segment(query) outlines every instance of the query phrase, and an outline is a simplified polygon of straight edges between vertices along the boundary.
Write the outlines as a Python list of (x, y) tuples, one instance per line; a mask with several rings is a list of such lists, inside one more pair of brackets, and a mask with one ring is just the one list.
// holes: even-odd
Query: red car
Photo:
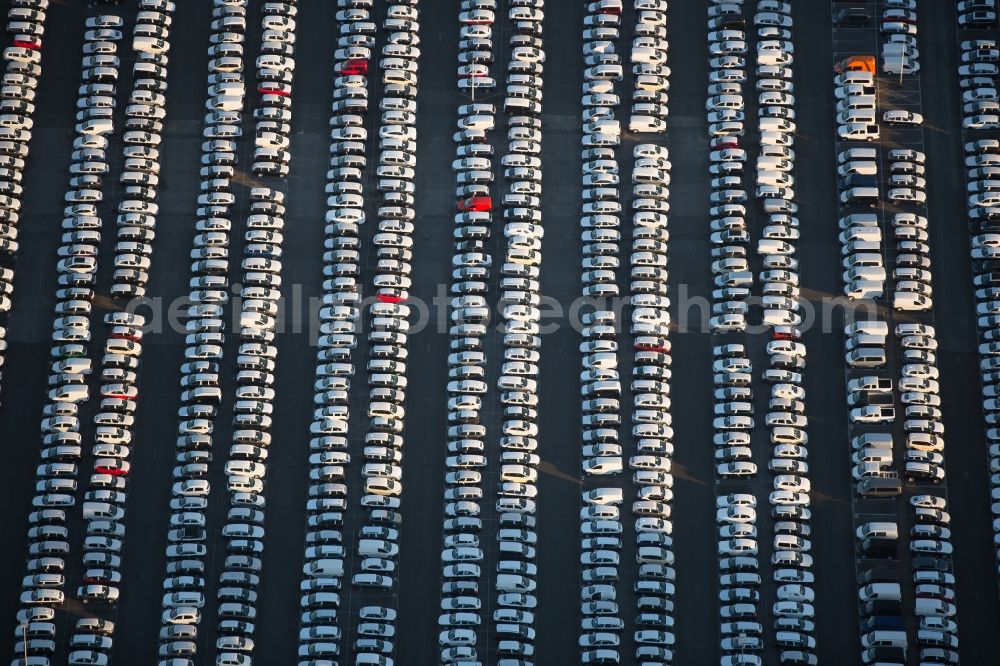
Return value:
[(399, 303), (405, 301), (404, 297), (386, 294), (378, 294), (377, 298), (380, 302), (391, 303)]
[(130, 471), (130, 462), (123, 460), (117, 460), (112, 464), (95, 465), (95, 472), (101, 474), (108, 474), (114, 476), (128, 476)]
[(721, 150), (727, 148), (740, 148), (739, 142), (736, 138), (725, 136), (723, 137), (715, 137), (710, 141), (712, 149)]
[(257, 90), (261, 94), (271, 94), (286, 97), (291, 97), (291, 92), (287, 86), (277, 87), (273, 87), (259, 86)]
[(132, 401), (137, 399), (138, 392), (135, 386), (126, 386), (119, 384), (103, 387), (101, 393), (102, 397), (119, 399)]
[(456, 206), (459, 211), (487, 212), (492, 210), (492, 202), (490, 196), (473, 196), (457, 202)]
[(789, 326), (775, 326), (772, 332), (772, 338), (776, 340), (797, 340), (801, 338), (801, 333), (797, 328)]
[(352, 59), (345, 62), (345, 64), (340, 68), (339, 73), (342, 75), (366, 75), (368, 71), (368, 61), (361, 59)]
[(633, 348), (637, 351), (643, 351), (656, 352), (664, 354), (669, 354), (670, 350), (670, 346), (668, 345), (664, 346), (660, 345), (646, 344), (636, 344)]
[(37, 50), (41, 49), (41, 42), (36, 39), (32, 41), (20, 40), (13, 40), (13, 46), (33, 50)]

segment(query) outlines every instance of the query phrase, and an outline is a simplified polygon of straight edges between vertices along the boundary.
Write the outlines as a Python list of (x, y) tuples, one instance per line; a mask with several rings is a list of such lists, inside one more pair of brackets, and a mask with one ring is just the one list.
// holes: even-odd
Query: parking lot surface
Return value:
[[(621, 563), (610, 583), (622, 623), (614, 647), (618, 663), (639, 664), (638, 572), (631, 456), (638, 455), (634, 426), (630, 272), (633, 147), (659, 145), (669, 154), (668, 378), (671, 567), (669, 656), (656, 663), (691, 664), (782, 664), (773, 609), (781, 582), (774, 580), (772, 482), (766, 347), (776, 327), (762, 324), (759, 237), (770, 219), (755, 200), (753, 158), (746, 160), (748, 255), (754, 276), (746, 330), (713, 330), (712, 179), (706, 102), (709, 2), (673, 1), (665, 8), (670, 97), (664, 133), (628, 130), (633, 85), (629, 56), (643, 0), (625, 0), (615, 45), (627, 74), (614, 83), (621, 131), (613, 144), (622, 205), (616, 364), (621, 379), (620, 471), (605, 477), (584, 472), (581, 373), (581, 309), (582, 214), (581, 155), (583, 131), (584, 17), (617, 13), (590, 4), (548, 1), (541, 24), (540, 191), (536, 264), (542, 328), (537, 353), (537, 464), (518, 492), (535, 492), (535, 551), (517, 557), (538, 587), (514, 603), (497, 588), (501, 533), (501, 457), (514, 413), (498, 388), (513, 346), (498, 325), (511, 323), (499, 297), (517, 244), (503, 233), (511, 178), (503, 174), (513, 113), (503, 111), (515, 35), (529, 33), (508, 16), (520, 0), (496, 0), (489, 70), (496, 86), (470, 89), (456, 83), (463, 37), (460, 3), (405, 2), (418, 12), (419, 62), (412, 91), (383, 80), (381, 49), (390, 45), (386, 2), (371, 7), (371, 62), (360, 69), (367, 97), (358, 205), (356, 291), (363, 297), (344, 403), (321, 402), (317, 359), (329, 260), (334, 238), (330, 184), (352, 179), (330, 175), (332, 102), (349, 86), (337, 51), (344, 7), (371, 3), (298, 0), (296, 7), (286, 176), (255, 166), (256, 110), (268, 105), (256, 88), (265, 1), (248, 0), (243, 44), (246, 85), (231, 191), (228, 290), (213, 431), (203, 538), (204, 596), (190, 664), (354, 664), (361, 654), (380, 654), (398, 664), (432, 664), (466, 642), (442, 642), (448, 582), (443, 556), (459, 533), (478, 534), (477, 617), (469, 663), (601, 664), (583, 645), (582, 492), (621, 487)], [(819, 664), (865, 664), (858, 574), (870, 567), (893, 566), (900, 576), (907, 665), (921, 664), (910, 545), (914, 494), (947, 497), (958, 653), (966, 665), (992, 664), (1000, 650), (1000, 597), (993, 524), (998, 498), (987, 433), (997, 412), (984, 411), (967, 203), (964, 142), (996, 136), (996, 131), (963, 130), (959, 40), (997, 38), (996, 30), (957, 30), (955, 2), (917, 3), (920, 70), (900, 83), (879, 69), (879, 108), (920, 110), (919, 128), (887, 129), (876, 143), (838, 140), (833, 64), (850, 55), (879, 51), (881, 3), (857, 3), (872, 19), (847, 30), (830, 16), (848, 3), (799, 1), (791, 5), (795, 123), (793, 168), (799, 235), (795, 245), (802, 307), (816, 314), (795, 337), (808, 351), (801, 381), (808, 424), (808, 489), (814, 652)], [(87, 19), (109, 13), (123, 18), (115, 125), (109, 141), (92, 319), (90, 398), (79, 405), (83, 451), (72, 506), (66, 509), (65, 600), (55, 605), (53, 664), (67, 662), (79, 619), (97, 617), (116, 622), (106, 664), (158, 664), (164, 616), (172, 499), (177, 496), (176, 437), (182, 398), (193, 243), (203, 179), (209, 41), (218, 0), (177, 0), (171, 11), (154, 243), (143, 305), (112, 297), (116, 206), (125, 198), (123, 134), (136, 54), (132, 42), (140, 1), (48, 4), (30, 144), (23, 172), (17, 256), (0, 255), (14, 273), (11, 306), (4, 315), (0, 432), (8, 454), (0, 473), (0, 508), (6, 520), (0, 564), (0, 653), (20, 665), (24, 579), (41, 446), (39, 426), (48, 397), (60, 246)], [(874, 304), (880, 319), (889, 322), (888, 362), (876, 372), (898, 383), (904, 351), (892, 327), (910, 321), (934, 325), (947, 476), (943, 485), (905, 479), (903, 404), (896, 395), (895, 468), (903, 493), (888, 499), (864, 499), (854, 489), (848, 381), (860, 372), (845, 365), (845, 325), (855, 321), (844, 287), (839, 219), (859, 209), (838, 205), (837, 153), (846, 147), (921, 148), (926, 157), (927, 241), (933, 273), (933, 308), (913, 315), (892, 310), (893, 280)], [(285, 201), (283, 239), (274, 243), (281, 261), (269, 432), (255, 616), (248, 661), (222, 662), (219, 639), (229, 633), (217, 594), (232, 569), (233, 537), (223, 535), (231, 508), (244, 501), (227, 466), (234, 437), (239, 346), (257, 334), (239, 326), (247, 225), (256, 203)], [(137, 379), (118, 603), (87, 602), (79, 597), (88, 524), (81, 510), (93, 466), (101, 355), (112, 337), (102, 318), (127, 307), (146, 317)], [(456, 338), (454, 330), (456, 263), (464, 251), (490, 258), (484, 294), (491, 318), (481, 338), (484, 393), (476, 415), (486, 458), (476, 482), (456, 482), (452, 427), (473, 417), (453, 415)], [(758, 661), (724, 661), (738, 651), (721, 645), (718, 497), (747, 493), (756, 499), (760, 584), (756, 619), (763, 626)], [(755, 474), (745, 478), (720, 475), (715, 453), (713, 347), (741, 343), (752, 366), (755, 423), (749, 431)], [(458, 246), (456, 149), (460, 105), (495, 105), (495, 119), (481, 140), (492, 147), (489, 234), (478, 247)], [(403, 417), (382, 417), (372, 411), (371, 362), (386, 358), (369, 337), (374, 312), (389, 308), (411, 328), (391, 353), (404, 362)], [(337, 590), (336, 613), (336, 655), (306, 657), (303, 614), (309, 577)], [(415, 129), (412, 205), (386, 197), (406, 190), (380, 186), (376, 166), (389, 164), (382, 138), (407, 132)], [(315, 471), (317, 408), (346, 404), (343, 470)], [(898, 550), (883, 561), (863, 557), (854, 530), (875, 519), (899, 521)], [(477, 530), (453, 527), (444, 496), (457, 485), (482, 487)], [(316, 536), (306, 504), (323, 493), (345, 499), (333, 535)], [(302, 571), (320, 538), (343, 545), (337, 581)], [(747, 60), (747, 119), (740, 147), (759, 155), (753, 36)], [(409, 248), (408, 289), (377, 283), (388, 247)], [(374, 472), (370, 438), (397, 428), (399, 461)], [(413, 229), (386, 243), (380, 208), (411, 207)], [(536, 602), (515, 646), (494, 613)], [(395, 615), (388, 645), (372, 645), (371, 606)], [(413, 93), (414, 118), (383, 117), (380, 101)], [(365, 556), (361, 543), (379, 529), (399, 554)], [(374, 512), (373, 497), (398, 497), (398, 524)], [(895, 263), (891, 222), (882, 224), (889, 273)], [(737, 3), (751, 34), (758, 0)], [(879, 214), (916, 210), (880, 201)], [(373, 478), (397, 481), (387, 492), (373, 491)]]

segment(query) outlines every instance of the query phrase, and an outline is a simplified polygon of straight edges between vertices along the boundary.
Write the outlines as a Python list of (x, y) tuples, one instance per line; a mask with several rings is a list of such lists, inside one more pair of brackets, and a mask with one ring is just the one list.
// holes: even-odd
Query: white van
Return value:
[(124, 515), (124, 510), (116, 504), (105, 502), (91, 501), (83, 502), (83, 518), (89, 520), (97, 519), (112, 520), (120, 520)]
[(859, 240), (854, 240), (846, 243), (842, 248), (842, 255), (846, 256), (852, 254), (864, 252), (877, 252), (881, 251), (881, 243), (877, 241)]
[(793, 59), (791, 54), (785, 51), (778, 49), (758, 49), (757, 54), (757, 65), (789, 65)]
[(140, 354), (142, 350), (141, 344), (134, 341), (118, 338), (109, 338), (105, 345), (105, 353), (116, 353), (131, 356), (136, 356)]
[(263, 484), (262, 479), (244, 476), (232, 475), (227, 478), (227, 486), (229, 491), (235, 493), (245, 492), (248, 493), (259, 493), (263, 492)]
[(136, 36), (133, 40), (133, 50), (159, 54), (166, 53), (170, 48), (169, 43), (164, 40), (146, 36)]
[(851, 300), (868, 299), (874, 299), (884, 296), (884, 281), (868, 280), (852, 280), (845, 286), (844, 291), (845, 295)]
[(636, 77), (635, 82), (635, 88), (638, 90), (644, 90), (657, 91), (666, 90), (669, 86), (669, 80), (665, 77), (658, 76), (647, 74), (641, 74)]
[(541, 253), (537, 251), (529, 249), (517, 247), (508, 248), (507, 255), (507, 260), (512, 263), (524, 265), (539, 266), (541, 259)]
[(884, 338), (888, 336), (889, 330), (887, 322), (878, 320), (863, 320), (854, 322), (845, 326), (844, 331), (844, 335), (849, 336), (853, 336), (861, 333), (878, 336)]
[(313, 577), (325, 577), (329, 576), (336, 577), (343, 577), (344, 567), (343, 559), (337, 558), (323, 558), (310, 561), (303, 565), (303, 573), (308, 576)]
[(876, 226), (858, 226), (856, 227), (851, 227), (843, 231), (839, 235), (839, 239), (841, 243), (846, 244), (856, 241), (865, 241), (879, 243), (882, 239), (881, 229)]
[[(871, 463), (881, 464), (888, 466), (893, 464), (893, 454), (891, 448), (875, 447), (864, 447), (853, 455), (854, 464)], [(883, 533), (872, 533), (872, 529), (867, 528), (875, 523), (869, 523), (858, 528), (858, 538), (861, 539), (873, 536), (887, 536)], [(893, 526), (893, 534), (892, 538), (898, 538), (895, 534), (895, 523), (885, 523)]]
[(112, 120), (108, 118), (99, 118), (95, 119), (89, 120), (77, 124), (77, 131), (82, 134), (91, 135), (100, 135), (112, 133), (114, 129)]
[(854, 160), (866, 160), (873, 161), (877, 159), (877, 151), (873, 148), (851, 148), (838, 154), (838, 161), (842, 163)]
[(835, 110), (839, 113), (853, 109), (869, 109), (874, 110), (876, 107), (876, 95), (851, 95), (837, 102)]
[(511, 98), (509, 97), (504, 99), (504, 104), (503, 108), (505, 113), (510, 114), (528, 114), (537, 115), (541, 113), (541, 105), (536, 101), (523, 98)]
[(883, 582), (881, 583), (871, 583), (860, 588), (858, 593), (860, 601), (880, 600), (901, 601), (901, 588), (899, 583), (893, 583)]
[(905, 631), (882, 630), (876, 630), (863, 635), (861, 640), (863, 647), (868, 648), (888, 647), (907, 648), (907, 637)]
[(65, 384), (49, 391), (48, 396), (50, 401), (75, 403), (87, 400), (89, 396), (89, 389), (87, 385), (83, 384)]
[(884, 266), (859, 266), (844, 272), (844, 278), (846, 282), (861, 281), (876, 281), (885, 282), (887, 274)]
[(838, 176), (846, 176), (850, 174), (868, 175), (873, 176), (877, 175), (877, 162), (870, 160), (852, 160), (841, 164), (838, 168)]
[[(621, 473), (623, 469), (623, 465), (622, 458), (618, 456), (597, 456), (599, 457), (588, 458), (583, 460), (582, 467), (586, 473), (596, 475), (607, 475)], [(622, 501), (619, 497), (618, 502)]]
[(839, 227), (844, 230), (854, 227), (870, 227), (879, 228), (879, 221), (877, 215), (873, 213), (853, 213), (839, 219)]
[(842, 73), (835, 77), (835, 81), (836, 85), (841, 86), (853, 84), (870, 85), (874, 85), (874, 75), (870, 72), (857, 70), (853, 70)]
[(656, 49), (649, 47), (639, 47), (633, 46), (631, 50), (630, 59), (632, 63), (645, 63), (658, 65), (666, 63), (666, 56), (664, 50)]
[(243, 97), (236, 95), (217, 95), (209, 99), (206, 105), (210, 110), (221, 111), (240, 111), (243, 106)]
[(865, 205), (873, 207), (877, 205), (879, 200), (879, 191), (877, 187), (856, 187), (843, 191), (840, 195), (840, 200), (843, 205)]
[(495, 121), (492, 115), (480, 114), (466, 117), (460, 120), (461, 129), (470, 129), (486, 131), (494, 129), (495, 125)]
[(610, 487), (608, 488), (599, 488), (583, 493), (583, 500), (587, 503), (601, 505), (611, 504), (615, 505), (620, 504), (623, 500), (623, 491), (619, 488)]
[(845, 355), (845, 359), (851, 367), (883, 367), (886, 363), (885, 351), (881, 348), (863, 347), (849, 351)]
[(851, 350), (866, 347), (880, 347), (885, 345), (885, 338), (877, 335), (864, 333), (857, 333), (850, 336), (846, 342), (846, 349)]
[(777, 187), (789, 187), (792, 183), (792, 176), (786, 172), (780, 170), (763, 168), (758, 161), (756, 182), (760, 185), (765, 185)]

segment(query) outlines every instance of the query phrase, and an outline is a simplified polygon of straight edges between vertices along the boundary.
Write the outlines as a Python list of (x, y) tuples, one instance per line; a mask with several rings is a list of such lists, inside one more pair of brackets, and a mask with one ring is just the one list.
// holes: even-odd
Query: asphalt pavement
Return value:
[[(685, 299), (710, 296), (707, 142), (704, 102), (707, 77), (705, 3), (674, 1), (669, 6), (671, 87), (668, 145), (673, 166), (670, 226), (670, 297), (675, 304), (673, 345), (674, 531), (677, 576), (675, 664), (697, 665), (717, 662), (718, 615), (711, 417), (711, 342), (692, 308), (688, 321), (676, 310)], [(546, 6), (542, 160), (544, 225), (541, 292), (562, 305), (562, 314), (545, 320), (558, 326), (543, 338), (540, 384), (537, 664), (558, 665), (576, 662), (580, 589), (578, 518), (580, 479), (579, 332), (568, 325), (568, 307), (580, 292), (580, 108), (582, 3), (550, 3)], [(962, 658), (969, 665), (992, 664), (999, 649), (1000, 604), (993, 551), (964, 209), (953, 3), (920, 3), (920, 26), (934, 286), (950, 493)], [(276, 404), (267, 493), (268, 508), (256, 651), (258, 664), (292, 664), (296, 650), (315, 354), (307, 338), (312, 322), (309, 300), (320, 295), (335, 3), (301, 0), (297, 36), (291, 174), (283, 185), (289, 199), (284, 249), (285, 329), (277, 338)], [(24, 563), (26, 523), (38, 457), (38, 424), (44, 399), (59, 239), (86, 5), (51, 3), (25, 194), (0, 412), (0, 433), (9, 457), (0, 470), (0, 508), (8, 521), (0, 563), (0, 613), (12, 626)], [(430, 308), (431, 323), (411, 334), (402, 504), (404, 517), (398, 591), (397, 656), (402, 664), (432, 663), (436, 654), (445, 444), (448, 335), (436, 322), (446, 307)], [(114, 664), (155, 663), (184, 332), (167, 327), (144, 338), (139, 400)], [(809, 420), (818, 646), (821, 664), (855, 664), (859, 662), (841, 319), (836, 311), (827, 327), (805, 333), (810, 362), (804, 373)], [(802, 235), (798, 245), (803, 284), (818, 307), (822, 296), (841, 293), (835, 200), (832, 48), (828, 7), (795, 4), (796, 176)], [(454, 203), (451, 136), (461, 98), (456, 88), (457, 3), (421, 3), (421, 58), (412, 300), (430, 304), (449, 282)], [(166, 304), (186, 294), (197, 191), (210, 2), (181, 0), (174, 15), (158, 225), (148, 294)], [(235, 373), (233, 344), (227, 344), (212, 478), (209, 598), (214, 599), (223, 554), (218, 534), (228, 505), (223, 474)], [(349, 571), (356, 570), (351, 542), (358, 527), (359, 465), (352, 463), (345, 533)], [(359, 461), (367, 390), (359, 371), (352, 410), (351, 453)], [(198, 664), (214, 663), (214, 610), (203, 620)], [(250, 0), (247, 62), (259, 27), (259, 0)], [(486, 401), (490, 442), (498, 436), (497, 395)], [(748, 336), (756, 373), (763, 369), (763, 336)], [(79, 562), (83, 520), (75, 520), (70, 563)], [(623, 583), (622, 616), (629, 634), (634, 606)], [(490, 372), (499, 366), (499, 335), (490, 333)], [(232, 258), (238, 256), (242, 219), (234, 213)], [(496, 466), (483, 478), (488, 504), (493, 500)], [(495, 550), (495, 524), (486, 523), (483, 548)], [(12, 631), (0, 630), (0, 655), (11, 653)], [(355, 623), (358, 603), (349, 601), (341, 627)], [(480, 583), (485, 600), (495, 583), (488, 567)], [(81, 612), (78, 604), (67, 604), (63, 627)], [(110, 244), (101, 259), (103, 281), (110, 273)], [(495, 49), (509, 51), (498, 20)], [(496, 663), (493, 645), (483, 645), (484, 663)], [(369, 253), (362, 279), (368, 285), (373, 272)], [(773, 584), (762, 589), (762, 602), (773, 599)], [(495, 258), (503, 245), (495, 222)], [(246, 144), (239, 165), (250, 170)], [(372, 109), (369, 132), (378, 125), (378, 112)], [(119, 9), (134, 16), (135, 2)], [(373, 213), (363, 243), (375, 228)]]

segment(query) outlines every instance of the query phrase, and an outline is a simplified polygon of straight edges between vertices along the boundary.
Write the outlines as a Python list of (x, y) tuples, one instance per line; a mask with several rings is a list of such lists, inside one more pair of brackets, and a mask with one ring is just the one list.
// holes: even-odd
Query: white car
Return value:
[(880, 135), (878, 125), (866, 123), (846, 123), (848, 124), (839, 125), (837, 130), (839, 138), (846, 140), (878, 141)]
[(923, 122), (923, 116), (918, 113), (902, 110), (888, 110), (883, 113), (882, 121), (890, 125), (899, 126), (910, 126), (921, 125)]

